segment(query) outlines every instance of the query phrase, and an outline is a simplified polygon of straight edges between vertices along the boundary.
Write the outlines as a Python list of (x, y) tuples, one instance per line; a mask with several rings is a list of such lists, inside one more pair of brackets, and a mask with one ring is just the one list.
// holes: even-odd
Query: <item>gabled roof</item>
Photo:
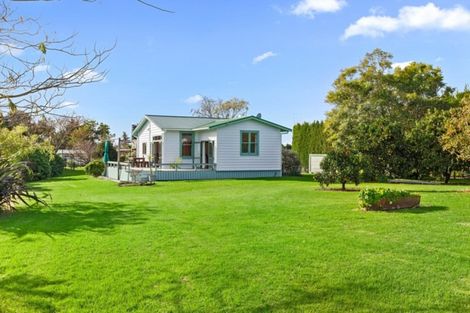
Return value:
[(163, 130), (172, 130), (191, 131), (195, 128), (216, 121), (226, 120), (225, 119), (211, 118), (200, 117), (180, 116), (154, 115), (145, 115), (144, 117), (134, 130), (133, 129), (132, 135), (135, 136), (146, 124), (149, 121), (153, 123)]
[(291, 130), (292, 129), (286, 127), (269, 121), (256, 116), (247, 116), (243, 117), (231, 119), (228, 119), (213, 121), (207, 124), (194, 129), (195, 130), (201, 130), (214, 129), (245, 121), (252, 120), (278, 129), (283, 132), (290, 132)]
[(249, 120), (253, 120), (278, 129), (282, 132), (288, 132), (292, 129), (268, 121), (256, 116), (249, 116), (230, 119), (214, 118), (179, 116), (153, 115), (146, 115), (133, 131), (131, 135), (136, 136), (141, 129), (150, 121), (163, 130), (193, 131), (214, 129)]
[(211, 118), (199, 117), (177, 116), (150, 115), (146, 115), (147, 119), (149, 120), (159, 127), (164, 130), (191, 130), (205, 124), (217, 121), (225, 121), (226, 119)]

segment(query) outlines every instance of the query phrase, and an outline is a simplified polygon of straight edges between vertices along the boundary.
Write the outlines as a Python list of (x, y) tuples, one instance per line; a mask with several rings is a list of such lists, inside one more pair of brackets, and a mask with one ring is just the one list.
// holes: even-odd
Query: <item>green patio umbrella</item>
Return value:
[(105, 141), (104, 148), (104, 149), (103, 161), (106, 165), (109, 160), (109, 141)]

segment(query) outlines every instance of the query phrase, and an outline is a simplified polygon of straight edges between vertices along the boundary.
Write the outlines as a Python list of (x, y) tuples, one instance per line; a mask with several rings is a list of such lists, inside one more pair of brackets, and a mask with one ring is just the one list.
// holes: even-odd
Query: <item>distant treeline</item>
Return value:
[(298, 154), (303, 168), (306, 169), (308, 168), (309, 158), (309, 154), (322, 154), (328, 152), (328, 145), (326, 141), (326, 137), (323, 132), (324, 128), (324, 124), (323, 121), (315, 121), (311, 123), (305, 122), (301, 124), (299, 123), (294, 125), (293, 129), (293, 133), (292, 150)]

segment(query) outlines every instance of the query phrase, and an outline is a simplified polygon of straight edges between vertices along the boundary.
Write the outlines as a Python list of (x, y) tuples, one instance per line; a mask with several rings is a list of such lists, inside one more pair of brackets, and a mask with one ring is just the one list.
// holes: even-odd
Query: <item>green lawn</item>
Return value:
[(422, 196), (423, 208), (392, 213), (357, 211), (357, 192), (340, 192), (322, 191), (308, 178), (292, 179), (167, 182), (150, 187), (118, 187), (113, 183), (76, 174), (34, 185), (38, 190), (48, 192), (54, 197), (49, 208), (25, 209), (12, 215), (0, 217), (0, 312), (327, 312), (470, 312), (470, 193), (459, 192), (466, 186), (437, 186), (395, 185), (391, 187), (418, 191)]

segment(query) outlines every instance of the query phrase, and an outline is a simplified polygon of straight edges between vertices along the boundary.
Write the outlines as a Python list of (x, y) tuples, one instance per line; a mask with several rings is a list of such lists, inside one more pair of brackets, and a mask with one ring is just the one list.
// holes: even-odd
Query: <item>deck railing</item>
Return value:
[(148, 162), (144, 163), (134, 164), (127, 162), (120, 162), (108, 161), (107, 164), (108, 167), (115, 168), (120, 167), (120, 169), (129, 169), (133, 168), (134, 169), (139, 168), (144, 170), (147, 169), (151, 169), (155, 171), (171, 171), (192, 170), (211, 171), (209, 170), (216, 171), (216, 163), (154, 163)]

